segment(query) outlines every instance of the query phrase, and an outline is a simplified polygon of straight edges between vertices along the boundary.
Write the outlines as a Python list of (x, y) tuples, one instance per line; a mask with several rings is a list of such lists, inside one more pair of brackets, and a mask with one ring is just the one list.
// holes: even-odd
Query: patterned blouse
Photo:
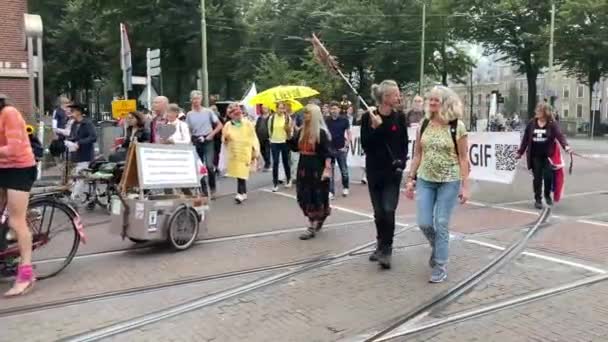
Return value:
[[(421, 138), (422, 156), (421, 164), (418, 172), (418, 176), (425, 181), (442, 183), (447, 182), (459, 181), (461, 176), (460, 171), (459, 161), (451, 134), (449, 125), (443, 126), (439, 126), (429, 123)], [(462, 121), (458, 121), (456, 137), (457, 141), (464, 136), (468, 135), (465, 125)]]

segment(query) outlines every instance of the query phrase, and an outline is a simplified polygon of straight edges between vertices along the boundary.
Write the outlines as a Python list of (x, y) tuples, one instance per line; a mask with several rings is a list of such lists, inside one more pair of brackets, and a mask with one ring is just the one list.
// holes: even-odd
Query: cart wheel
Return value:
[(190, 247), (197, 238), (199, 230), (199, 222), (198, 217), (195, 211), (188, 207), (183, 206), (177, 209), (170, 217), (168, 227), (168, 241), (176, 250), (184, 250)]

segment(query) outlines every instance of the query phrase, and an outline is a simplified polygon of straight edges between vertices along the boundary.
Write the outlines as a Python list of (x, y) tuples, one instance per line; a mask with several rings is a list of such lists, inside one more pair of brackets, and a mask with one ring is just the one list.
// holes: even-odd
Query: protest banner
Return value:
[[(469, 148), (468, 147), (471, 170), (470, 179), (507, 184), (511, 184), (515, 176), (516, 168), (518, 160), (514, 157), (520, 142), (520, 134), (517, 132), (470, 132), (468, 136)], [(348, 165), (351, 167), (365, 167), (365, 154), (361, 146), (360, 131), (360, 127), (352, 127), (352, 140), (348, 156)], [(416, 128), (408, 128), (408, 135), (409, 139), (408, 148), (408, 159), (406, 167), (408, 172), (416, 141)]]

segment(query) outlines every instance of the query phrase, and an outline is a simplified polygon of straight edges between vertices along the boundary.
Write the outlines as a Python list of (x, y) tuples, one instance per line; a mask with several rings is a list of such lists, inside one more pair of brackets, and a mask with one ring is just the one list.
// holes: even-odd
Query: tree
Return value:
[(57, 26), (49, 30), (47, 44), (51, 53), (47, 54), (46, 65), (48, 81), (52, 88), (60, 92), (67, 92), (75, 99), (77, 92), (84, 91), (88, 98), (88, 90), (93, 89), (93, 80), (104, 75), (107, 71), (107, 56), (104, 52), (103, 40), (101, 34), (100, 21), (96, 19), (95, 10), (89, 0), (70, 0), (66, 4), (63, 14)]
[(471, 29), (458, 31), (460, 38), (473, 40), (483, 45), (488, 54), (498, 54), (501, 61), (506, 61), (515, 67), (518, 72), (526, 76), (528, 88), (528, 116), (533, 116), (537, 91), (536, 81), (538, 75), (547, 64), (548, 39), (547, 28), (550, 22), (550, 0), (498, 0), (494, 1), (478, 0), (455, 0), (453, 8), (466, 16), (459, 17), (463, 24), (468, 24)]
[[(608, 76), (608, 3), (604, 0), (566, 0), (559, 13), (557, 21), (558, 25), (556, 31), (557, 59), (570, 76), (576, 77), (579, 81), (589, 87), (589, 108), (592, 109), (592, 96), (594, 87), (603, 77)], [(590, 113), (590, 121), (593, 117)]]
[(509, 115), (520, 112), (519, 111), (519, 92), (517, 87), (514, 83), (509, 86), (508, 93), (507, 97), (505, 99), (505, 103), (504, 108), (505, 114)]

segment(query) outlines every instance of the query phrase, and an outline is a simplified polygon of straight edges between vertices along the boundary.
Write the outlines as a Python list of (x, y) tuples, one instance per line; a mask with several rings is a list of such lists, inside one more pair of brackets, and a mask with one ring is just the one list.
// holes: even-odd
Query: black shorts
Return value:
[(0, 189), (8, 189), (26, 192), (30, 192), (31, 189), (37, 177), (37, 169), (36, 165), (31, 167), (23, 168), (0, 168)]

